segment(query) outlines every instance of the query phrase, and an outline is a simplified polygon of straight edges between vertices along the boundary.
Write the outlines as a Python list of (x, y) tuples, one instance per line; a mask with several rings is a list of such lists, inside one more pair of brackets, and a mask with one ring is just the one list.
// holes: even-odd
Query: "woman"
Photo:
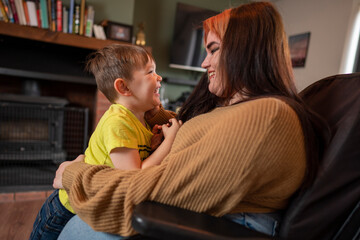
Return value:
[[(106, 232), (126, 236), (137, 234), (131, 227), (132, 208), (143, 201), (150, 200), (216, 216), (225, 216), (234, 221), (270, 235), (276, 235), (276, 227), (281, 221), (280, 211), (286, 208), (289, 200), (294, 193), (307, 186), (313, 181), (322, 147), (321, 136), (321, 129), (316, 123), (316, 119), (303, 105), (297, 94), (293, 81), (292, 71), (286, 38), (280, 16), (271, 3), (265, 2), (258, 2), (243, 5), (229, 10), (204, 21), (206, 56), (202, 66), (208, 70), (208, 91), (218, 97), (215, 108), (214, 104), (207, 109), (208, 113), (201, 114), (185, 122), (179, 131), (169, 154), (160, 165), (139, 171), (121, 171), (102, 166), (92, 166), (82, 163), (66, 163), (59, 168), (54, 184), (55, 187), (64, 187), (69, 194), (71, 203), (76, 212), (87, 224), (77, 218), (70, 224), (69, 232), (65, 227), (63, 239), (67, 239), (78, 230), (71, 229), (71, 224), (86, 226), (87, 237), (95, 234), (88, 224), (96, 231)], [(150, 122), (159, 121), (164, 111), (160, 111)], [(114, 239), (109, 235), (104, 234), (102, 239)]]

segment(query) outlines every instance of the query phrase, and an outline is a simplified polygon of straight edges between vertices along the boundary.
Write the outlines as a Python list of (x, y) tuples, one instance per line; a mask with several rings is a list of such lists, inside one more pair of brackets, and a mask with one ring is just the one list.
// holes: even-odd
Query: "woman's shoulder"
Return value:
[(289, 104), (284, 100), (274, 97), (265, 97), (246, 101), (233, 105), (225, 107), (219, 107), (208, 113), (195, 117), (193, 121), (195, 126), (202, 124), (208, 123), (211, 125), (231, 126), (244, 125), (248, 126), (255, 125), (265, 127), (274, 124), (290, 123), (291, 124), (298, 124), (299, 120), (298, 116)]
[(263, 98), (258, 98), (242, 102), (238, 104), (231, 106), (232, 111), (235, 111), (251, 113), (251, 112), (261, 114), (267, 114), (272, 113), (277, 114), (284, 113), (295, 114), (295, 112), (293, 108), (288, 104), (290, 100), (274, 97), (261, 97)]
[(268, 97), (263, 97), (254, 99), (244, 102), (250, 105), (262, 106), (260, 105), (272, 106), (277, 107), (281, 109), (283, 108), (286, 109), (291, 108), (288, 103), (289, 100), (285, 98), (275, 97), (270, 96)]
[(293, 108), (284, 100), (274, 97), (265, 97), (246, 101), (241, 103), (230, 106), (217, 109), (214, 113), (214, 118), (220, 119), (224, 122), (227, 121), (231, 122), (235, 124), (241, 124), (241, 122), (245, 121), (249, 124), (259, 124), (263, 126), (268, 126), (274, 124), (283, 124), (283, 123), (299, 125), (299, 118), (297, 114)]
[(270, 117), (271, 116), (275, 119), (291, 118), (297, 121), (298, 121), (298, 116), (294, 109), (292, 108), (290, 104), (291, 100), (290, 99), (274, 97), (266, 97), (262, 98), (256, 99), (249, 101), (248, 102), (250, 111), (254, 111), (255, 114), (260, 114), (265, 115)]

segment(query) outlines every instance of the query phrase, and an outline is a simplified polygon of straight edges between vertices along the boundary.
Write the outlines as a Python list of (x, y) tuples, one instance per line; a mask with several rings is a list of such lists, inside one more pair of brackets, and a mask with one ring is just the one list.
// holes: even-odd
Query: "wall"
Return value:
[[(176, 3), (180, 2), (191, 5), (213, 10), (217, 11), (221, 11), (232, 6), (236, 6), (247, 1), (241, 0), (216, 0), (184, 0), (180, 1), (176, 0), (136, 0), (134, 10), (134, 32), (136, 33), (138, 24), (143, 21), (145, 24), (145, 29), (147, 44), (152, 47), (153, 52), (157, 65), (157, 73), (164, 77), (170, 77), (191, 80), (189, 79), (195, 80), (199, 79), (202, 73), (177, 69), (173, 69), (169, 67), (170, 49), (172, 41), (174, 23), (175, 19)], [(191, 91), (192, 87), (177, 85), (165, 84), (163, 83), (162, 91), (165, 89), (164, 98), (168, 98), (171, 100), (178, 98), (183, 91)]]
[(95, 12), (95, 22), (99, 22), (104, 19), (107, 19), (111, 21), (125, 24), (132, 25), (133, 23), (133, 15), (135, 3), (135, 0), (100, 0), (102, 1), (96, 0), (85, 0), (88, 5), (92, 4), (97, 12)]
[[(133, 15), (135, 3), (135, 0), (86, 0), (86, 5), (92, 5), (95, 10), (95, 23), (97, 24), (103, 20), (106, 19), (116, 22), (131, 25), (133, 24)], [(65, 6), (69, 6), (70, 0), (64, 0), (63, 3)], [(80, 0), (75, 0), (76, 4), (80, 4)]]
[(340, 69), (346, 44), (348, 41), (348, 37), (352, 23), (350, 22), (354, 20), (354, 9), (358, 9), (358, 0), (304, 0), (300, 1), (296, 0), (276, 0), (275, 4), (283, 17), (285, 28), (288, 35), (292, 35), (307, 32), (311, 32), (310, 41), (305, 67), (294, 69), (295, 78), (297, 83), (298, 90), (301, 90), (312, 83), (322, 78), (332, 75), (340, 73)]
[[(191, 79), (195, 81), (200, 78), (201, 73), (176, 69), (168, 68), (170, 55), (169, 50), (171, 45), (177, 0), (101, 0), (86, 0), (86, 5), (93, 5), (95, 10), (95, 23), (97, 24), (104, 19), (133, 26), (134, 35), (136, 34), (138, 23), (145, 22), (145, 29), (147, 45), (152, 47), (153, 53), (157, 63), (157, 72), (164, 77), (170, 77), (187, 80)], [(182, 0), (181, 2), (192, 5), (218, 11), (247, 2), (249, 0)], [(165, 84), (163, 82), (164, 97), (173, 100), (178, 98), (183, 91), (191, 91), (193, 87), (179, 85)], [(69, 6), (69, 0), (64, 0), (64, 5)], [(79, 4), (81, 0), (74, 0)]]
[[(301, 90), (307, 86), (321, 78), (342, 72), (341, 68), (344, 62), (346, 46), (349, 41), (350, 32), (355, 13), (358, 8), (360, 0), (304, 0), (300, 1), (296, 0), (273, 0), (283, 17), (286, 30), (288, 35), (292, 35), (310, 31), (311, 33), (309, 48), (305, 68), (295, 68), (294, 71), (298, 89)], [(137, 26), (140, 22), (144, 21), (147, 41), (147, 45), (152, 47), (154, 56), (157, 62), (157, 72), (164, 77), (170, 77), (195, 80), (199, 78), (201, 73), (169, 68), (169, 50), (171, 46), (175, 13), (177, 0), (101, 0), (87, 0), (87, 4), (93, 4), (96, 10), (95, 17), (96, 23), (106, 18), (112, 21), (133, 25), (135, 35), (137, 30)], [(182, 0), (181, 2), (192, 5), (219, 11), (249, 1), (241, 0)], [(172, 99), (176, 99), (182, 91), (188, 91), (192, 88), (177, 85), (163, 84), (166, 88), (165, 97)]]

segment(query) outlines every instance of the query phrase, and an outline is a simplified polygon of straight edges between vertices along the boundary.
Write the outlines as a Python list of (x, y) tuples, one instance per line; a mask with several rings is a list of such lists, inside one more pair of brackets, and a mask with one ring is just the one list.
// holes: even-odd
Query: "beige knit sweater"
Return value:
[(82, 163), (75, 163), (67, 167), (63, 175), (63, 184), (70, 197), (70, 201), (77, 214), (95, 230), (119, 234), (123, 236), (132, 235), (136, 233), (131, 226), (131, 217), (134, 206), (145, 200), (151, 200), (217, 216), (221, 216), (228, 213), (245, 212), (270, 212), (285, 208), (291, 195), (300, 187), (305, 171), (306, 163), (303, 132), (297, 115), (286, 103), (274, 98), (265, 98), (246, 102), (231, 106), (218, 108), (209, 113), (200, 115), (185, 123), (178, 132), (170, 153), (159, 166), (155, 166), (142, 170), (121, 171), (104, 166), (93, 166)]

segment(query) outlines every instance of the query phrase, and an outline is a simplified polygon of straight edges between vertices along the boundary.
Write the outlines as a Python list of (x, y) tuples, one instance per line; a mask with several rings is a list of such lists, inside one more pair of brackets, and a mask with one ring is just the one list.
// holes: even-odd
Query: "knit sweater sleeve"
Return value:
[(81, 162), (76, 162), (67, 167), (63, 175), (63, 184), (69, 196), (70, 202), (77, 214), (96, 231), (108, 232), (125, 236), (135, 235), (135, 231), (131, 228), (131, 220), (133, 207), (148, 198), (151, 192), (154, 188), (166, 165), (152, 167), (141, 170), (135, 170), (125, 171), (114, 169), (104, 165), (91, 165)]
[(92, 166), (82, 163), (74, 163), (67, 167), (63, 175), (63, 184), (69, 195), (70, 202), (77, 214), (95, 230), (119, 234), (125, 237), (136, 233), (131, 227), (131, 218), (133, 207), (144, 200), (151, 200), (217, 216), (237, 212), (269, 212), (285, 208), (288, 200), (301, 184), (306, 166), (304, 140), (301, 126), (295, 112), (286, 104), (279, 100), (270, 98), (251, 101), (233, 106), (216, 109), (208, 114), (203, 114), (188, 121), (180, 128), (169, 154), (160, 165), (141, 170), (123, 171), (102, 166)]

